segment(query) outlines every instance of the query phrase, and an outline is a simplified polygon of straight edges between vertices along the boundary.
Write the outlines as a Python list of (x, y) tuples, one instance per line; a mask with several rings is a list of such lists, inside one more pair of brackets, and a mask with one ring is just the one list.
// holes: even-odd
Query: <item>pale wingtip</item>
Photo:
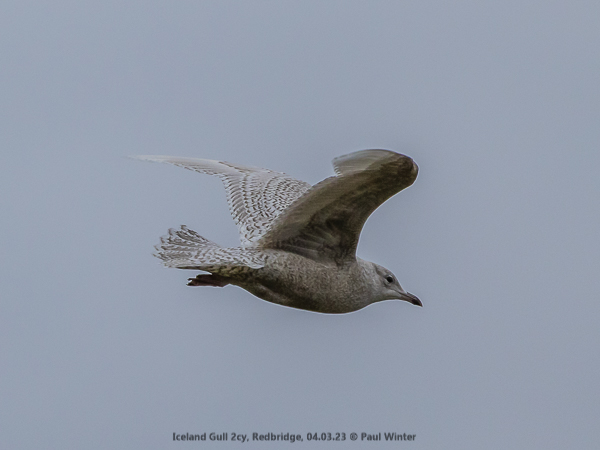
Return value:
[(172, 157), (160, 155), (127, 155), (126, 157), (129, 159), (142, 161), (155, 162), (164, 162), (171, 158), (173, 158)]

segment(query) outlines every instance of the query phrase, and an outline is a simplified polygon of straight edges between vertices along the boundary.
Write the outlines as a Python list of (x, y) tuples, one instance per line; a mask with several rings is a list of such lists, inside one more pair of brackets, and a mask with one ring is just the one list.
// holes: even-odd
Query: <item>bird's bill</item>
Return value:
[(408, 302), (414, 305), (422, 307), (423, 305), (419, 298), (414, 295), (407, 292), (400, 294), (400, 299)]

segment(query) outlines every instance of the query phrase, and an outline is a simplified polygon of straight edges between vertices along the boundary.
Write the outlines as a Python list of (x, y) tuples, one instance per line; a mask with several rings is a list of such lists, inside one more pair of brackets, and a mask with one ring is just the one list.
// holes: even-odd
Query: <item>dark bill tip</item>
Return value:
[(416, 306), (418, 306), (422, 307), (423, 305), (420, 299), (414, 295), (409, 293), (405, 293), (403, 297), (403, 300), (407, 301)]

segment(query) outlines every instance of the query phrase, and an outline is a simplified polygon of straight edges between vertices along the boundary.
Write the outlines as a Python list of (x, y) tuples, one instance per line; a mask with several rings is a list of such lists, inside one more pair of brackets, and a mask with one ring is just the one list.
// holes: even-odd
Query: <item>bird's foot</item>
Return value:
[(223, 277), (217, 275), (211, 274), (201, 274), (193, 278), (189, 278), (187, 285), (190, 286), (201, 286), (224, 287), (230, 283)]

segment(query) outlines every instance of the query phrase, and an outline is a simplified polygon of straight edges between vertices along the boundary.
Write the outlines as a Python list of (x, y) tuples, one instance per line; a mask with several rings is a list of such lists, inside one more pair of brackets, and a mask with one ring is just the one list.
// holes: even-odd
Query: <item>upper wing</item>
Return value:
[(230, 211), (239, 231), (242, 246), (250, 246), (266, 233), (274, 220), (291, 204), (312, 186), (308, 183), (294, 179), (285, 174), (265, 169), (204, 159), (166, 156), (136, 156), (135, 158), (144, 160), (168, 163), (201, 173), (218, 176), (222, 181), (225, 187)]
[(368, 216), (383, 202), (398, 192), (412, 184), (417, 176), (418, 168), (411, 158), (397, 153), (385, 150), (363, 150), (334, 159), (333, 163), (337, 176), (328, 178), (314, 186), (278, 217), (269, 230), (258, 243), (263, 248), (276, 248), (300, 254), (315, 260), (334, 261), (339, 264), (350, 258), (354, 258), (361, 230)]

